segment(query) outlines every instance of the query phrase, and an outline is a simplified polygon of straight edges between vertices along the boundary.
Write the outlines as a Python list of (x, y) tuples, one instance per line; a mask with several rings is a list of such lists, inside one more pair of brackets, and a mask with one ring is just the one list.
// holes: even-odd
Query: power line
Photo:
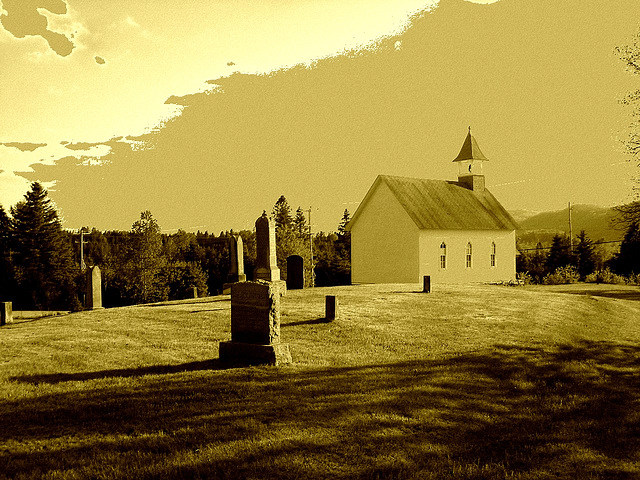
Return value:
[[(549, 250), (553, 248), (553, 247), (549, 246), (551, 247), (542, 247), (523, 249), (517, 249), (521, 252), (528, 251), (545, 250)], [(615, 241), (610, 241), (592, 242), (591, 245), (595, 245), (613, 243), (620, 243), (624, 240), (613, 240)], [(562, 246), (561, 249), (567, 249), (572, 248), (569, 246)]]

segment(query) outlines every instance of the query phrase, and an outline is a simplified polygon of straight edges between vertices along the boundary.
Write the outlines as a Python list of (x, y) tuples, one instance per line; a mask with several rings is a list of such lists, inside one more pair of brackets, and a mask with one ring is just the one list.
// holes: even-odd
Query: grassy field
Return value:
[[(218, 361), (218, 342), (230, 339), (230, 305), (228, 296), (164, 304), (84, 312), (49, 318), (21, 319), (0, 329), (0, 478), (368, 478), (460, 479), (465, 478), (640, 478), (640, 291), (638, 287), (580, 285), (525, 287), (482, 286), (474, 287), (436, 286), (433, 294), (419, 294), (417, 285), (354, 286), (291, 291), (282, 300), (282, 339), (290, 345), (294, 365), (224, 370)], [(325, 294), (338, 295), (341, 318), (330, 324), (322, 322)]]

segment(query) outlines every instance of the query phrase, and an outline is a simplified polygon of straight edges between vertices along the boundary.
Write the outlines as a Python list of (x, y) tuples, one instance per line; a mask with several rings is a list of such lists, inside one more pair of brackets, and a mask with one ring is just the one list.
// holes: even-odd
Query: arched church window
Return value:
[(472, 266), (472, 246), (471, 242), (468, 242), (466, 246), (465, 252), (466, 268), (471, 268)]
[(496, 265), (496, 246), (495, 242), (492, 242), (491, 246), (490, 263), (491, 267), (495, 267)]
[(443, 241), (440, 246), (440, 268), (445, 270), (446, 266), (446, 245)]

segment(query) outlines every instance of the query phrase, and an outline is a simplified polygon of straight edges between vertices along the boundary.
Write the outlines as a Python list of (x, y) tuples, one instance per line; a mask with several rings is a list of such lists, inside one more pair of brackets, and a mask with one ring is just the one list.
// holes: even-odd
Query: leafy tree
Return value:
[(168, 294), (160, 272), (165, 263), (165, 259), (161, 256), (162, 248), (162, 240), (158, 223), (153, 217), (150, 211), (144, 211), (132, 226), (131, 233), (131, 247), (129, 251), (129, 260), (126, 265), (132, 281), (129, 285), (131, 295), (136, 303), (147, 303), (166, 299)]
[(618, 227), (626, 231), (634, 223), (640, 223), (640, 201), (636, 201), (628, 204), (617, 206), (612, 209), (617, 213), (612, 222), (614, 227)]
[(528, 272), (531, 278), (534, 283), (541, 283), (546, 275), (550, 272), (546, 265), (547, 261), (547, 255), (541, 243), (538, 242), (534, 251), (525, 251), (521, 252), (516, 259), (518, 272)]
[[(623, 99), (622, 103), (629, 105), (633, 107), (633, 120), (629, 137), (626, 142), (626, 146), (627, 150), (640, 167), (640, 89), (630, 93)], [(635, 75), (640, 74), (640, 31), (634, 35), (631, 44), (620, 46), (615, 49), (619, 57), (625, 64), (628, 71)]]
[(583, 229), (576, 237), (577, 237), (578, 242), (574, 249), (575, 258), (577, 265), (577, 269), (581, 279), (583, 279), (588, 275), (594, 271), (597, 261), (596, 254), (596, 250), (592, 240), (587, 235)]
[(562, 235), (555, 234), (553, 238), (551, 247), (546, 260), (546, 266), (548, 271), (553, 272), (558, 268), (568, 265), (572, 265), (576, 262), (571, 252), (569, 237)]
[(77, 295), (77, 284), (79, 269), (73, 260), (73, 254), (69, 240), (62, 229), (58, 215), (49, 198), (47, 192), (38, 182), (34, 182), (25, 196), (25, 200), (18, 203), (11, 210), (12, 218), (12, 238), (13, 262), (16, 273), (16, 279), (21, 291), (25, 294), (20, 300), (30, 306), (40, 309), (50, 309), (54, 308), (75, 309), (80, 307)]

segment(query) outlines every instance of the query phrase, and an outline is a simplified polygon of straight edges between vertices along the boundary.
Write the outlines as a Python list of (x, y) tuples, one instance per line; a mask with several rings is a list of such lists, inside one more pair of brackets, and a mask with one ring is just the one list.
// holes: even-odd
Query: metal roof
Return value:
[(481, 151), (475, 139), (471, 134), (471, 128), (469, 127), (468, 134), (458, 155), (452, 162), (457, 162), (469, 160), (477, 160), (488, 161), (488, 160)]
[(352, 218), (351, 225), (355, 222), (370, 197), (382, 182), (387, 186), (419, 229), (464, 230), (514, 230), (518, 228), (517, 223), (488, 190), (481, 191), (472, 191), (457, 182), (437, 180), (431, 180), (385, 175), (379, 175)]

